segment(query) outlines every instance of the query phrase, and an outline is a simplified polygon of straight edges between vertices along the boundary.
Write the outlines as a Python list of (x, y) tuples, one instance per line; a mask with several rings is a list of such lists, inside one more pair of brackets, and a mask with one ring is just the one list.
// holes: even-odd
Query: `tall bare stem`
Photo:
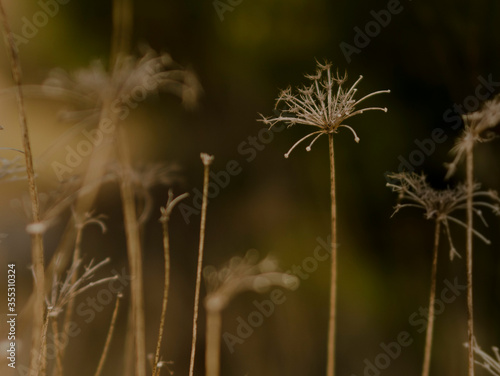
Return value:
[(467, 194), (467, 246), (467, 286), (468, 332), (468, 376), (474, 376), (474, 344), (473, 315), (473, 234), (473, 200), (474, 188), (473, 165), (473, 145), (471, 144), (467, 146), (466, 155), (466, 172)]
[(220, 349), (221, 327), (221, 314), (220, 310), (213, 310), (209, 309), (207, 312), (206, 344), (206, 357), (205, 361), (206, 365), (206, 376), (219, 376), (220, 370)]
[(337, 269), (337, 244), (336, 223), (337, 219), (336, 210), (335, 170), (334, 145), (333, 133), (328, 134), (329, 144), (330, 166), (331, 201), (331, 280), (330, 305), (327, 356), (327, 376), (334, 376), (335, 372), (335, 332), (336, 310)]
[(169, 191), (169, 195), (166, 207), (162, 209), (162, 215), (159, 221), (162, 223), (163, 233), (164, 263), (165, 270), (164, 287), (163, 299), (158, 338), (154, 361), (152, 368), (152, 376), (156, 376), (157, 374), (159, 360), (160, 356), (160, 352), (163, 335), (168, 300), (168, 296), (170, 281), (170, 243), (168, 226), (171, 212), (176, 203), (190, 195), (186, 193), (174, 199), (172, 191)]
[(105, 344), (96, 372), (94, 376), (99, 376), (101, 375), (108, 352), (113, 335), (118, 314), (120, 301), (123, 296), (120, 292), (117, 297), (114, 310), (113, 312), (109, 330), (106, 339)]
[(146, 372), (145, 326), (144, 311), (142, 255), (139, 227), (136, 210), (135, 196), (132, 183), (131, 173), (132, 169), (131, 165), (130, 154), (124, 130), (118, 129), (119, 136), (118, 151), (121, 166), (120, 189), (124, 219), (129, 265), (131, 273), (131, 295), (132, 313), (134, 322), (135, 344), (136, 376), (145, 376)]
[(434, 243), (432, 267), (431, 276), (431, 283), (429, 303), (429, 310), (424, 354), (424, 358), (422, 376), (429, 376), (430, 365), (433, 335), (434, 322), (435, 316), (434, 312), (436, 289), (436, 280), (437, 270), (438, 254), (441, 226), (441, 220), (436, 218), (435, 228)]
[(191, 352), (190, 361), (189, 376), (193, 376), (196, 349), (197, 329), (199, 302), (202, 272), (203, 257), (205, 236), (206, 218), (208, 199), (208, 190), (210, 166), (213, 161), (213, 156), (203, 153), (202, 152), (201, 157), (204, 167), (203, 198), (202, 202), (201, 215), (200, 231), (199, 248), (197, 266), (197, 271), (194, 303), (193, 326)]
[[(26, 116), (22, 86), (22, 73), (18, 53), (2, 2), (0, 0), (0, 14), (4, 38), (11, 66), (11, 70), (16, 87), (16, 96), (18, 108), (19, 119), (22, 135), (22, 140), (26, 164), (32, 215), (34, 224), (40, 222), (40, 216), (39, 199), (30, 141)], [(45, 281), (43, 239), (43, 235), (41, 232), (31, 233), (31, 253), (34, 272), (34, 280), (35, 300), (33, 310), (33, 325), (30, 370), (30, 375), (37, 376), (39, 367), (38, 360), (38, 351), (41, 347), (44, 319), (45, 306), (44, 301), (44, 291)]]

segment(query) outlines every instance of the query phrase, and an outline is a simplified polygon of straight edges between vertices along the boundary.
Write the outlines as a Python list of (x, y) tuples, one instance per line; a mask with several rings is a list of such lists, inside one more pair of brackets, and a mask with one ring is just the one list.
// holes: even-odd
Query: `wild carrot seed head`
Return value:
[[(395, 182), (386, 184), (394, 192), (398, 193), (398, 203), (395, 207), (393, 215), (397, 213), (400, 209), (407, 207), (414, 207), (423, 209), (425, 214), (425, 218), (429, 220), (432, 219), (439, 221), (444, 225), (450, 245), (450, 260), (456, 255), (460, 257), (453, 245), (449, 227), (449, 221), (456, 223), (465, 228), (467, 227), (465, 223), (451, 215), (458, 210), (465, 210), (467, 199), (467, 188), (465, 184), (459, 184), (455, 187), (442, 190), (437, 190), (431, 187), (424, 174), (420, 174), (405, 172), (387, 175)], [(481, 208), (489, 208), (495, 215), (500, 215), (500, 199), (495, 191), (480, 191), (480, 184), (476, 183), (474, 186), (473, 212), (487, 225), (482, 213)], [(488, 244), (488, 240), (478, 232), (474, 230), (474, 234)]]
[(357, 143), (360, 139), (352, 127), (344, 123), (348, 119), (369, 110), (378, 110), (387, 112), (387, 108), (377, 107), (368, 107), (357, 109), (359, 104), (366, 99), (377, 94), (389, 93), (390, 89), (373, 92), (359, 99), (354, 98), (357, 91), (356, 87), (363, 77), (362, 75), (350, 88), (343, 88), (344, 84), (347, 80), (347, 75), (341, 76), (332, 74), (331, 69), (332, 64), (327, 62), (323, 64), (317, 62), (316, 74), (304, 76), (312, 82), (310, 84), (299, 87), (294, 90), (290, 87), (281, 91), (276, 102), (276, 108), (279, 112), (278, 116), (264, 117), (260, 120), (271, 127), (278, 123), (282, 122), (290, 126), (297, 124), (308, 125), (317, 129), (295, 143), (285, 155), (286, 159), (293, 149), (304, 140), (314, 136), (313, 140), (305, 149), (309, 151), (316, 140), (322, 135), (336, 133), (342, 128), (346, 128), (352, 132)]

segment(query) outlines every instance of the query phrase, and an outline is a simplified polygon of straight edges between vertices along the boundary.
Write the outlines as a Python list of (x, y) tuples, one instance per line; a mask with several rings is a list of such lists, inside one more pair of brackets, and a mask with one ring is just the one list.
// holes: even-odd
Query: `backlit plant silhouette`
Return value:
[[(395, 208), (394, 214), (403, 208), (411, 207), (423, 209), (425, 219), (435, 221), (434, 247), (433, 251), (429, 305), (429, 312), (428, 316), (422, 376), (429, 376), (434, 323), (434, 314), (436, 290), (436, 283), (437, 267), (441, 228), (444, 227), (450, 245), (450, 261), (456, 255), (460, 257), (453, 244), (449, 222), (455, 223), (467, 229), (467, 225), (452, 215), (455, 211), (467, 209), (468, 189), (465, 184), (460, 184), (455, 187), (442, 190), (434, 190), (426, 180), (426, 175), (404, 172), (387, 175), (393, 182), (387, 184), (394, 192), (398, 193), (398, 203)], [(480, 184), (475, 184), (473, 194), (473, 212), (486, 223), (482, 214), (481, 208), (491, 209), (495, 214), (500, 215), (499, 198), (495, 191), (480, 191)], [(491, 243), (477, 231), (472, 230), (474, 234), (486, 243)]]
[(361, 80), (362, 76), (349, 88), (343, 88), (344, 84), (347, 80), (347, 75), (341, 77), (332, 75), (330, 63), (321, 64), (317, 61), (317, 69), (315, 75), (304, 76), (312, 82), (294, 90), (290, 87), (281, 91), (276, 103), (278, 115), (269, 117), (262, 116), (261, 121), (271, 127), (281, 122), (286, 124), (290, 127), (297, 124), (313, 127), (313, 131), (296, 142), (284, 156), (288, 158), (292, 150), (301, 143), (309, 138), (313, 138), (305, 150), (310, 151), (313, 144), (323, 135), (327, 135), (329, 142), (330, 168), (331, 200), (331, 246), (332, 252), (330, 306), (327, 358), (327, 376), (334, 376), (335, 335), (337, 260), (337, 236), (336, 232), (337, 226), (336, 203), (334, 146), (334, 136), (340, 129), (345, 128), (352, 132), (356, 142), (360, 140), (354, 129), (345, 123), (346, 120), (370, 110), (375, 110), (387, 112), (387, 108), (377, 107), (371, 107), (359, 108), (359, 104), (372, 96), (391, 92), (387, 90), (373, 92), (359, 99), (354, 99), (357, 92), (356, 87)]
[(458, 139), (455, 146), (452, 150), (455, 157), (452, 163), (448, 164), (448, 177), (454, 174), (459, 163), (465, 158), (465, 162), (467, 193), (467, 236), (466, 240), (467, 254), (467, 283), (468, 287), (467, 292), (468, 322), (468, 348), (469, 376), (474, 376), (474, 354), (473, 350), (474, 344), (473, 295), (473, 221), (474, 211), (473, 206), (474, 184), (474, 157), (473, 152), (475, 144), (491, 141), (496, 137), (496, 133), (492, 130), (500, 123), (500, 95), (492, 100), (485, 102), (480, 110), (462, 116), (465, 126), (461, 136)]

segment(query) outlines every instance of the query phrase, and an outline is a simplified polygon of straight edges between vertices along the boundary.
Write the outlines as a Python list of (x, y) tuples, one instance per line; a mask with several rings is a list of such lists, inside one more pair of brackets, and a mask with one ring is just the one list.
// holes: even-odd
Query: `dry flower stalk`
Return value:
[(221, 315), (222, 311), (234, 297), (246, 291), (265, 292), (272, 286), (277, 286), (289, 289), (297, 289), (300, 280), (295, 276), (279, 272), (275, 260), (267, 257), (258, 262), (259, 257), (257, 251), (248, 251), (244, 258), (236, 257), (232, 258), (229, 263), (218, 271), (213, 267), (206, 267), (203, 272), (207, 287), (207, 296), (204, 303), (207, 313), (206, 336), (206, 353), (205, 357), (206, 367), (206, 376), (220, 376), (220, 344), (222, 320)]
[[(460, 257), (453, 244), (448, 221), (458, 224), (463, 227), (468, 228), (466, 224), (450, 214), (460, 210), (466, 210), (469, 196), (468, 187), (464, 184), (459, 184), (454, 189), (434, 190), (428, 183), (425, 175), (413, 173), (404, 172), (387, 175), (393, 182), (386, 185), (399, 195), (399, 201), (395, 208), (394, 214), (403, 208), (410, 207), (424, 209), (424, 215), (426, 219), (435, 221), (434, 247), (433, 251), (429, 305), (429, 318), (427, 325), (422, 376), (429, 376), (435, 315), (434, 314), (436, 287), (437, 265), (441, 226), (445, 228), (450, 247), (449, 255), (451, 260), (456, 256)], [(472, 207), (475, 214), (486, 224), (481, 208), (491, 209), (495, 214), (500, 215), (500, 201), (495, 191), (479, 191), (480, 185), (476, 183), (472, 196), (475, 200)], [(486, 243), (491, 243), (483, 235), (472, 229), (474, 234)]]
[(473, 307), (473, 229), (474, 213), (473, 204), (474, 182), (474, 163), (473, 150), (476, 143), (491, 141), (496, 136), (493, 128), (497, 127), (500, 121), (500, 96), (496, 96), (493, 100), (485, 102), (480, 110), (463, 116), (465, 127), (454, 148), (451, 152), (455, 154), (455, 159), (448, 166), (447, 178), (454, 174), (459, 162), (465, 157), (466, 162), (467, 206), (467, 235), (466, 239), (467, 253), (467, 300), (468, 318), (467, 322), (468, 328), (468, 376), (474, 376), (474, 330)]
[(359, 99), (353, 99), (357, 91), (356, 87), (363, 77), (361, 76), (349, 89), (344, 89), (343, 85), (347, 80), (347, 75), (340, 77), (337, 72), (335, 77), (331, 71), (331, 63), (321, 64), (317, 62), (316, 75), (305, 75), (311, 82), (309, 86), (305, 85), (294, 90), (290, 87), (281, 91), (276, 102), (276, 110), (280, 113), (276, 116), (266, 117), (262, 116), (261, 121), (271, 127), (278, 123), (285, 123), (290, 127), (297, 124), (312, 126), (314, 130), (295, 143), (284, 156), (288, 158), (291, 152), (302, 142), (313, 137), (306, 150), (310, 151), (314, 143), (323, 135), (327, 135), (329, 142), (330, 172), (331, 200), (331, 246), (332, 247), (330, 305), (327, 357), (327, 376), (335, 376), (335, 340), (337, 280), (337, 226), (335, 174), (334, 136), (341, 128), (345, 128), (352, 132), (357, 143), (361, 140), (353, 128), (344, 122), (349, 119), (364, 112), (374, 110), (387, 112), (387, 108), (377, 107), (358, 108), (360, 103), (369, 98), (376, 95), (390, 92), (390, 90), (384, 90), (373, 92)]
[(204, 166), (203, 196), (202, 203), (200, 225), (200, 232), (198, 256), (195, 292), (193, 319), (192, 338), (189, 373), (189, 376), (193, 376), (194, 372), (195, 356), (196, 351), (197, 329), (199, 305), (199, 301), (201, 284), (203, 259), (204, 247), (205, 240), (206, 218), (208, 199), (208, 190), (210, 174), (210, 166), (214, 160), (214, 156), (205, 153), (201, 153), (200, 157)]

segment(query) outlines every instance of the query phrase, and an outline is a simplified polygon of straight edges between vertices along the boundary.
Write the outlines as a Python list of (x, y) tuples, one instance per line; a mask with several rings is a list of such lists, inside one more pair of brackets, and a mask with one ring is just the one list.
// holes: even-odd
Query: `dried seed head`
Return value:
[(200, 157), (204, 166), (209, 166), (213, 163), (214, 157), (213, 155), (210, 155), (206, 153), (202, 153), (201, 152)]
[[(446, 231), (450, 245), (450, 260), (459, 255), (456, 251), (451, 238), (449, 226), (449, 220), (466, 228), (466, 224), (450, 215), (458, 210), (465, 210), (467, 199), (467, 188), (465, 184), (460, 184), (453, 188), (448, 188), (444, 190), (436, 190), (431, 187), (424, 174), (419, 175), (415, 173), (402, 172), (387, 175), (394, 182), (386, 184), (394, 192), (398, 193), (398, 203), (395, 208), (393, 215), (403, 208), (408, 207), (415, 207), (423, 209), (425, 214), (425, 218), (429, 220), (432, 219), (442, 222)], [(496, 192), (492, 191), (480, 191), (480, 184), (475, 184), (473, 198), (473, 212), (486, 224), (481, 208), (489, 208), (495, 215), (500, 215), (500, 201)], [(488, 240), (478, 232), (474, 230), (474, 234), (486, 243), (489, 244)]]
[(192, 107), (196, 104), (201, 88), (194, 74), (189, 70), (181, 68), (168, 54), (158, 54), (153, 50), (148, 48), (143, 51), (143, 55), (140, 59), (130, 56), (122, 58), (117, 62), (111, 76), (106, 70), (101, 61), (94, 61), (89, 68), (78, 70), (70, 74), (61, 69), (54, 69), (43, 84), (43, 90), (46, 96), (70, 101), (75, 108), (62, 114), (64, 119), (72, 122), (86, 120), (97, 120), (99, 114), (105, 103), (112, 103), (114, 108), (120, 109), (124, 106), (136, 108), (138, 102), (145, 100), (147, 96), (155, 95), (161, 91), (169, 92), (181, 98), (186, 107)]
[(248, 291), (262, 292), (267, 290), (271, 286), (279, 286), (290, 289), (295, 289), (298, 285), (299, 281), (297, 277), (284, 273), (278, 271), (277, 263), (274, 259), (267, 257), (258, 262), (258, 253), (254, 250), (250, 250), (243, 258), (239, 257), (233, 257), (226, 266), (217, 271), (214, 267), (209, 266), (204, 269), (204, 275), (208, 293), (205, 302), (205, 306), (207, 310), (216, 311), (220, 311), (237, 295), (243, 292)]
[[(362, 76), (349, 88), (344, 89), (343, 85), (347, 79), (347, 75), (340, 77), (339, 75), (333, 76), (331, 72), (331, 63), (322, 64), (317, 61), (317, 70), (315, 75), (304, 76), (311, 81), (311, 85), (296, 88), (295, 93), (291, 87), (281, 91), (276, 103), (278, 115), (269, 117), (264, 117), (260, 120), (271, 127), (278, 123), (282, 122), (290, 126), (297, 124), (313, 126), (317, 129), (296, 142), (285, 155), (286, 159), (296, 146), (307, 139), (314, 136), (311, 142), (305, 149), (309, 151), (318, 138), (325, 134), (337, 133), (340, 128), (346, 128), (352, 132), (357, 143), (360, 139), (353, 128), (343, 123), (348, 119), (369, 110), (378, 110), (387, 112), (387, 108), (377, 107), (369, 107), (357, 109), (358, 105), (367, 98), (378, 94), (389, 93), (390, 89), (373, 92), (359, 99), (353, 99), (357, 91), (356, 87), (363, 77)], [(281, 105), (282, 109), (278, 109)]]
[(487, 142), (492, 140), (498, 136), (495, 130), (500, 123), (500, 95), (498, 95), (492, 100), (488, 101), (483, 104), (482, 108), (475, 112), (463, 115), (462, 117), (465, 125), (464, 129), (451, 152), (456, 155), (452, 163), (446, 164), (448, 170), (446, 178), (451, 177), (456, 171), (458, 165), (466, 154), (468, 150), (472, 150), (473, 146), (477, 143)]

